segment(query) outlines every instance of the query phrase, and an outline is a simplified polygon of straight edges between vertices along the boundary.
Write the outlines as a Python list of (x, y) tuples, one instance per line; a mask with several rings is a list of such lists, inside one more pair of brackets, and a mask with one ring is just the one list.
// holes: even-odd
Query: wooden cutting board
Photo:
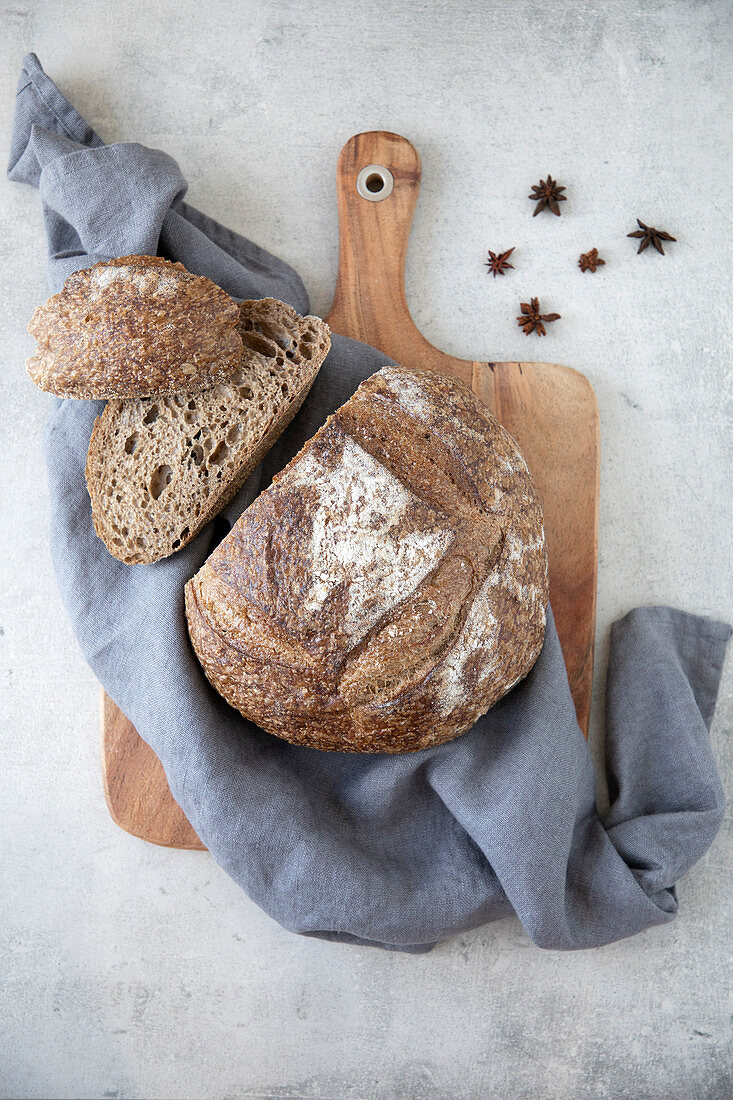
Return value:
[[(356, 135), (342, 148), (337, 168), (340, 256), (334, 301), (327, 319), (332, 329), (377, 347), (389, 357), (406, 366), (434, 368), (468, 383), (517, 441), (532, 472), (543, 507), (550, 566), (550, 596), (580, 727), (587, 734), (590, 711), (595, 624), (599, 474), (599, 421), (595, 395), (585, 376), (564, 366), (534, 362), (480, 362), (454, 358), (433, 347), (416, 328), (408, 310), (404, 287), (407, 245), (421, 178), (420, 157), (406, 138), (380, 131)], [(105, 793), (111, 816), (121, 828), (152, 843), (179, 848), (205, 848), (170, 793), (161, 762), (114, 703), (103, 693), (102, 718), (102, 763)]]

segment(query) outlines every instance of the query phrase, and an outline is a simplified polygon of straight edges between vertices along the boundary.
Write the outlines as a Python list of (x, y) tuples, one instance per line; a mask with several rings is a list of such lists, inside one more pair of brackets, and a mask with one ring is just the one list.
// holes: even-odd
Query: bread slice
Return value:
[(94, 426), (87, 457), (86, 474), (95, 529), (113, 556), (129, 564), (154, 562), (182, 548), (230, 501), (297, 412), (311, 386), (330, 347), (330, 331), (326, 323), (314, 316), (301, 317), (289, 306), (272, 298), (241, 303), (239, 330), (245, 348), (237, 370), (231, 380), (197, 394), (179, 394), (143, 399), (110, 401)]
[(37, 387), (63, 398), (101, 399), (158, 396), (184, 391), (197, 392), (226, 380), (238, 366), (243, 344), (238, 331), (238, 304), (222, 289), (207, 278), (192, 274), (179, 263), (172, 263), (155, 256), (138, 255), (119, 258), (71, 274), (60, 291), (35, 311), (27, 329), (38, 341), (37, 353), (26, 361), (27, 371)]

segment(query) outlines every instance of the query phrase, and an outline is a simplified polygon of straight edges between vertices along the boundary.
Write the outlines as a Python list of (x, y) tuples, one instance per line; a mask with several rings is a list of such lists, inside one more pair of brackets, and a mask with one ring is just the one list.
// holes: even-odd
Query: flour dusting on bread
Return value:
[(122, 289), (133, 288), (140, 294), (149, 294), (153, 296), (170, 297), (178, 292), (179, 282), (165, 273), (147, 268), (137, 269), (132, 266), (123, 265), (119, 266), (102, 266), (98, 269), (92, 269), (93, 277), (90, 281), (90, 291), (104, 294), (114, 284)]
[(394, 394), (400, 406), (417, 419), (428, 421), (435, 410), (425, 390), (417, 378), (406, 377), (404, 371), (399, 368), (386, 367), (380, 372), (389, 391)]
[(360, 640), (375, 623), (410, 594), (444, 555), (453, 537), (447, 530), (401, 531), (400, 523), (409, 507), (420, 502), (407, 487), (356, 443), (346, 437), (336, 468), (324, 466), (313, 451), (278, 482), (281, 492), (297, 485), (317, 486), (317, 505), (311, 515), (312, 531), (308, 555), (313, 564), (312, 582), (305, 601), (305, 610), (317, 613), (334, 589), (346, 586), (348, 595), (342, 626), (353, 642)]

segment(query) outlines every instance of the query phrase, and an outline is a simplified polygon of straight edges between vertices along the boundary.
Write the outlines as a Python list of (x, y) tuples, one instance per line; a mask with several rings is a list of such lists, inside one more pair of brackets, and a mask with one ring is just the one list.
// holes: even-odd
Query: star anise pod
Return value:
[(580, 255), (578, 262), (580, 269), (584, 272), (589, 270), (594, 274), (598, 266), (605, 265), (605, 261), (599, 257), (597, 248), (593, 248), (587, 253)]
[(553, 322), (560, 319), (561, 315), (554, 313), (544, 315), (540, 314), (540, 308), (538, 298), (531, 298), (530, 303), (520, 303), (520, 307), (522, 312), (517, 318), (518, 325), (522, 328), (525, 334), (529, 334), (535, 330), (539, 336), (544, 336), (546, 332), (543, 322)]
[(638, 230), (627, 235), (628, 237), (642, 239), (636, 254), (642, 253), (651, 243), (660, 254), (665, 255), (661, 241), (668, 241), (675, 242), (676, 238), (663, 231), (657, 229), (644, 224), (641, 220), (637, 218)]
[(560, 216), (559, 202), (566, 201), (566, 196), (561, 193), (567, 188), (561, 186), (548, 174), (547, 180), (540, 180), (539, 185), (533, 185), (531, 189), (534, 193), (528, 196), (533, 201), (538, 203), (533, 213), (533, 217), (547, 206), (555, 215)]
[(491, 274), (494, 278), (498, 275), (504, 275), (506, 269), (509, 268), (513, 269), (513, 265), (507, 261), (514, 250), (514, 247), (498, 255), (489, 249), (488, 255), (489, 259), (485, 264), (489, 270), (486, 274)]

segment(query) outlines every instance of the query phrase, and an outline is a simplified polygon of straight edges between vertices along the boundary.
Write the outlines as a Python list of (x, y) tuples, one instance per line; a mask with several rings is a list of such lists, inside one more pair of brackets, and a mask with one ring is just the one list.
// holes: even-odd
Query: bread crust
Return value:
[(399, 753), (414, 751), (458, 737), (532, 668), (543, 643), (548, 595), (547, 559), (541, 511), (527, 467), (513, 439), (465, 386), (436, 373), (388, 366), (365, 381), (248, 509), (185, 589), (186, 612), (191, 641), (208, 679), (230, 704), (265, 730), (294, 743), (332, 751)]
[(119, 257), (70, 274), (61, 291), (36, 310), (27, 328), (39, 343), (36, 353), (25, 363), (31, 380), (40, 388), (63, 398), (102, 399), (169, 395), (178, 392), (196, 393), (227, 379), (237, 367), (244, 345), (237, 329), (238, 305), (227, 293), (209, 279), (192, 274), (179, 263), (173, 263), (156, 256)]

